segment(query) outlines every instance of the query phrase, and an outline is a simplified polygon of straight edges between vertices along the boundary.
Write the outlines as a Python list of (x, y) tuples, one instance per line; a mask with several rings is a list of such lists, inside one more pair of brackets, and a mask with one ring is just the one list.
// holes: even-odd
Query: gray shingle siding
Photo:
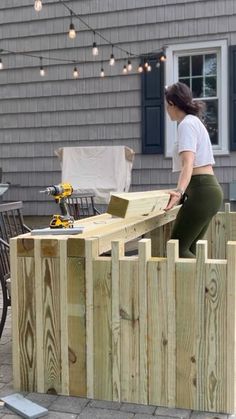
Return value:
[[(20, 199), (24, 201), (25, 215), (50, 215), (55, 209), (55, 204), (50, 198), (40, 195), (39, 190), (46, 186), (60, 181), (60, 163), (54, 152), (58, 147), (96, 145), (126, 145), (132, 147), (136, 153), (132, 177), (131, 190), (144, 190), (169, 187), (176, 182), (176, 175), (171, 173), (171, 160), (159, 155), (141, 155), (141, 90), (140, 75), (133, 73), (126, 76), (121, 75), (121, 70), (124, 63), (124, 55), (118, 50), (114, 50), (118, 62), (113, 69), (104, 63), (108, 76), (101, 80), (99, 75), (101, 66), (100, 59), (93, 59), (91, 52), (93, 34), (78, 21), (74, 20), (79, 33), (74, 41), (69, 40), (66, 34), (70, 20), (68, 12), (63, 5), (52, 0), (45, 0), (42, 11), (38, 14), (34, 10), (32, 0), (0, 0), (0, 26), (1, 48), (13, 51), (24, 51), (38, 56), (55, 57), (78, 61), (81, 77), (77, 80), (72, 79), (73, 64), (61, 63), (44, 60), (47, 75), (43, 80), (39, 75), (39, 59), (11, 54), (2, 56), (5, 67), (0, 73), (0, 166), (3, 170), (3, 181), (11, 181), (11, 186), (4, 198), (9, 201)], [(230, 46), (236, 43), (236, 0), (157, 0), (75, 0), (67, 2), (69, 6), (89, 24), (113, 42), (137, 54), (160, 49), (164, 45), (182, 42), (221, 39), (227, 39)], [(231, 152), (230, 156), (216, 157), (216, 172), (223, 187), (227, 199), (228, 193), (228, 183), (236, 178), (236, 154)], [(102, 42), (103, 58), (107, 60), (111, 52), (111, 46)], [(139, 60), (134, 58), (132, 66), (137, 67)], [(97, 37), (97, 44), (102, 43)]]

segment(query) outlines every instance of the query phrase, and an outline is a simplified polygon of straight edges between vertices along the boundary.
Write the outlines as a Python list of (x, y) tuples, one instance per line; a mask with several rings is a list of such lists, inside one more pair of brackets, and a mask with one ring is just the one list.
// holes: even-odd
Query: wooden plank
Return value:
[(67, 289), (68, 307), (68, 345), (69, 355), (68, 359), (69, 363), (69, 395), (76, 396), (87, 397), (86, 367), (86, 315), (85, 317), (86, 310), (85, 287), (85, 263), (84, 258), (68, 258), (68, 285)]
[(167, 244), (167, 276), (168, 280), (167, 303), (168, 327), (168, 407), (175, 407), (176, 403), (176, 307), (175, 294), (176, 290), (175, 277), (175, 265), (179, 255), (178, 240), (169, 240)]
[(18, 270), (17, 239), (10, 239), (10, 254), (11, 276), (11, 289), (12, 307), (11, 312), (12, 310), (12, 340), (14, 344), (12, 346), (12, 353), (13, 373), (13, 377), (14, 387), (17, 391), (21, 389), (20, 368), (20, 351), (19, 340), (20, 340), (18, 323), (20, 306), (19, 308), (18, 289)]
[(235, 398), (236, 390), (236, 343), (235, 339), (236, 331), (236, 298), (235, 300), (236, 292), (236, 242), (229, 241), (227, 245), (227, 316), (226, 314), (227, 321), (226, 329), (227, 337), (227, 352), (226, 356), (227, 362), (227, 382), (226, 386), (227, 398), (227, 412), (230, 413), (235, 414), (236, 410), (236, 396)]
[(210, 412), (223, 412), (227, 413), (227, 387), (226, 383), (227, 369), (227, 346), (227, 339), (226, 316), (227, 312), (226, 307), (226, 261), (216, 261), (212, 260), (207, 263), (206, 268), (206, 288), (205, 311), (206, 337), (205, 357), (206, 361), (205, 370), (205, 409)]
[(85, 247), (85, 267), (86, 289), (86, 347), (87, 351), (86, 356), (87, 387), (87, 398), (94, 398), (94, 341), (93, 318), (93, 263), (93, 259), (98, 256), (98, 244), (97, 239), (87, 239)]
[(121, 397), (120, 368), (121, 368), (120, 361), (120, 331), (121, 327), (120, 322), (120, 264), (119, 259), (124, 256), (124, 242), (114, 241), (112, 244), (112, 292), (111, 296), (112, 300), (112, 375), (113, 397), (113, 401), (120, 401)]
[(193, 259), (180, 259), (176, 264), (176, 402), (175, 406), (177, 407), (189, 409), (194, 405), (196, 394), (196, 369), (195, 346), (195, 309), (195, 273), (196, 261)]
[(170, 195), (167, 191), (155, 190), (157, 191), (133, 192), (129, 193), (113, 194), (111, 196), (107, 211), (111, 215), (124, 218), (142, 215), (150, 215), (151, 213), (155, 213), (163, 211), (168, 204)]
[(65, 239), (59, 242), (59, 248), (60, 278), (60, 317), (61, 339), (60, 343), (61, 349), (61, 392), (65, 395), (69, 395), (69, 365), (68, 361), (69, 357), (68, 350), (68, 309), (67, 286), (68, 265), (67, 252), (67, 240)]
[(199, 240), (197, 244), (196, 251), (196, 290), (195, 294), (196, 298), (195, 307), (196, 331), (196, 347), (195, 351), (196, 355), (196, 399), (194, 409), (205, 411), (205, 380), (204, 380), (206, 364), (205, 353), (205, 338), (206, 340), (205, 332), (205, 292), (206, 274), (207, 248), (207, 242), (203, 240)]
[(61, 291), (59, 277), (60, 279), (60, 263), (58, 258), (52, 257), (53, 258), (47, 257), (42, 258), (42, 268), (43, 290), (43, 340), (44, 362), (44, 378), (45, 392), (56, 394), (62, 393), (61, 372), (61, 326), (60, 322), (61, 318), (60, 307), (60, 295)]
[(135, 403), (139, 403), (139, 315), (138, 292), (138, 261), (136, 257), (128, 258), (129, 257), (120, 260), (120, 305), (121, 327), (121, 401)]
[(36, 347), (37, 369), (37, 391), (42, 393), (45, 391), (44, 380), (44, 354), (43, 345), (44, 341), (43, 337), (44, 333), (43, 326), (44, 325), (43, 318), (43, 277), (42, 270), (41, 247), (41, 241), (37, 240), (34, 244), (34, 251), (35, 273), (35, 295), (37, 296), (35, 305), (36, 325)]
[(151, 256), (151, 239), (141, 239), (138, 244), (138, 267), (139, 307), (139, 370), (139, 403), (144, 404), (148, 404), (148, 362), (147, 355), (148, 351), (147, 330), (147, 263)]
[(93, 293), (94, 296), (93, 301), (93, 314), (94, 350), (94, 399), (112, 400), (112, 359), (111, 355), (112, 351), (112, 340), (111, 309), (111, 258), (102, 258), (93, 261), (93, 282), (94, 286)]
[(148, 390), (149, 394), (149, 404), (153, 405), (166, 406), (168, 405), (168, 344), (167, 303), (167, 288), (168, 284), (167, 275), (167, 263), (166, 259), (157, 258), (153, 258), (147, 263), (148, 273), (147, 277), (148, 303), (148, 380), (149, 386)]

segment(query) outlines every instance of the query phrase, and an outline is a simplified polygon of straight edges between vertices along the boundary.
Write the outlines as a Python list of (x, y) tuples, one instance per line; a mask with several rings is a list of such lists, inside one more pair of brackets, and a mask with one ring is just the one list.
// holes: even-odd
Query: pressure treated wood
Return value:
[(124, 218), (142, 215), (149, 215), (152, 213), (162, 212), (164, 210), (168, 203), (170, 196), (168, 192), (164, 191), (157, 190), (157, 191), (134, 192), (128, 193), (116, 194), (112, 194), (109, 203), (107, 212), (111, 215)]
[[(92, 234), (85, 233), (83, 252), (78, 251), (77, 244), (81, 243), (80, 238), (56, 237), (45, 238), (25, 236), (13, 239), (11, 243), (12, 282), (13, 366), (14, 384), (17, 390), (64, 394), (106, 400), (122, 401), (214, 412), (236, 414), (236, 243), (236, 215), (228, 210), (216, 215), (207, 234), (209, 249), (205, 240), (198, 242), (196, 259), (179, 259), (177, 240), (168, 240), (167, 255), (164, 257), (164, 237), (168, 238), (169, 227), (161, 226), (160, 242), (158, 246), (158, 230), (155, 225), (155, 253), (159, 249), (161, 256), (153, 256), (151, 239), (139, 240), (137, 255), (126, 256), (123, 249), (128, 233), (121, 230), (131, 225), (130, 221), (106, 224), (104, 235), (101, 227), (91, 227)], [(116, 229), (123, 239), (110, 242), (111, 256), (100, 255), (101, 242), (108, 244)], [(148, 217), (148, 229), (159, 218)], [(132, 221), (132, 229), (144, 221), (137, 217), (136, 222)], [(219, 245), (219, 249), (214, 245), (213, 238)], [(107, 221), (107, 215), (99, 219)], [(93, 226), (91, 219), (87, 224)], [(143, 223), (142, 230), (147, 228)]]

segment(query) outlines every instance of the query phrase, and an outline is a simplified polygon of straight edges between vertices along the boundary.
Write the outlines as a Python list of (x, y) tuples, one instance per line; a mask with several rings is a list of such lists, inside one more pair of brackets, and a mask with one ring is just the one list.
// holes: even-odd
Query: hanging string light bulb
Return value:
[(105, 74), (103, 66), (103, 61), (101, 67), (100, 75), (102, 78), (105, 77)]
[(79, 72), (76, 66), (75, 65), (73, 72), (73, 76), (76, 80), (79, 76)]
[(159, 58), (160, 62), (165, 62), (166, 60), (167, 59), (164, 51), (162, 51), (160, 57)]
[(0, 60), (0, 70), (4, 69), (3, 68), (3, 63), (1, 58)]
[(146, 59), (144, 63), (144, 67), (147, 71), (147, 69), (149, 65), (148, 61)]
[(94, 40), (92, 48), (92, 52), (93, 56), (97, 56), (99, 53), (99, 52), (95, 39), (95, 31), (94, 33)]
[(40, 57), (40, 74), (43, 78), (45, 75), (45, 70), (42, 63), (42, 57)]
[(149, 64), (148, 63), (147, 70), (149, 73), (152, 69), (151, 65)]
[(76, 35), (75, 27), (72, 20), (72, 16), (73, 14), (71, 10), (71, 19), (69, 29), (68, 35), (70, 39), (75, 39)]
[(140, 63), (138, 68), (138, 72), (141, 73), (144, 71), (143, 68), (142, 64)]
[(40, 0), (35, 0), (34, 5), (34, 9), (38, 12), (42, 10), (42, 1)]
[(122, 73), (126, 75), (128, 72), (126, 64), (124, 64), (122, 72), (124, 72)]
[(130, 60), (128, 60), (127, 68), (129, 72), (130, 71), (132, 70), (132, 64)]
[(115, 59), (113, 51), (113, 44), (112, 46), (112, 52), (110, 56), (110, 59), (109, 63), (112, 67), (115, 63)]

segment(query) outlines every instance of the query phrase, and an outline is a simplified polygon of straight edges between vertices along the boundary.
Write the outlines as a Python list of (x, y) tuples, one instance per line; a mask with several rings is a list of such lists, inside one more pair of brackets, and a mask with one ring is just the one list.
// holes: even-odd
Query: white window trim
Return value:
[[(191, 43), (171, 45), (166, 48), (166, 58), (165, 85), (170, 85), (178, 81), (178, 76), (177, 59), (180, 54), (189, 54), (198, 52), (202, 54), (210, 52), (217, 52), (220, 56), (218, 73), (219, 77), (217, 77), (217, 88), (221, 99), (219, 102), (219, 145), (213, 146), (214, 155), (225, 155), (229, 154), (228, 133), (228, 56), (227, 40), (218, 40), (212, 41)], [(172, 152), (173, 146), (177, 139), (177, 124), (170, 121), (166, 111), (165, 114), (165, 157), (172, 157)]]

